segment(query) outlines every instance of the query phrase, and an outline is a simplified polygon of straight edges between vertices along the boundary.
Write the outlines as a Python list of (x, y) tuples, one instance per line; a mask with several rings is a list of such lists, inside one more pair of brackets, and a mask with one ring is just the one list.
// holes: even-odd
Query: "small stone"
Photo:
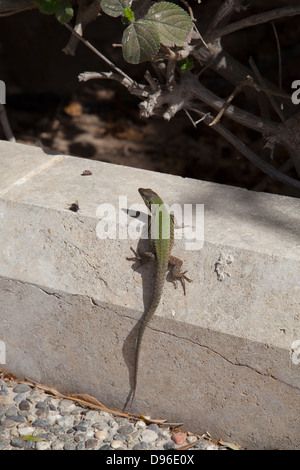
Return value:
[(81, 443), (78, 443), (77, 447), (76, 445), (76, 450), (84, 450), (85, 448), (84, 442), (79, 442)]
[(14, 398), (14, 402), (17, 404), (18, 404), (22, 401), (26, 399), (26, 393), (19, 393), (21, 394), (17, 394)]
[(1, 379), (0, 384), (0, 395), (8, 395), (9, 392), (8, 389), (3, 381)]
[(194, 448), (197, 449), (202, 450), (206, 450), (208, 446), (209, 445), (207, 441), (203, 440), (202, 441), (197, 444), (196, 444)]
[(108, 434), (106, 430), (100, 430), (95, 433), (95, 438), (100, 439), (98, 440), (102, 440), (106, 438)]
[(182, 432), (176, 432), (178, 433), (174, 433), (171, 438), (177, 446), (178, 445), (183, 445), (186, 439), (187, 435), (186, 433)]
[(86, 432), (86, 436), (87, 440), (89, 438), (94, 438), (94, 430), (90, 429)]
[(69, 428), (73, 426), (74, 419), (68, 416), (62, 416), (56, 420), (56, 423), (60, 426), (64, 428)]
[(86, 413), (85, 418), (85, 420), (90, 421), (97, 421), (98, 417), (99, 417), (99, 413), (96, 411), (90, 410)]
[(63, 442), (58, 439), (56, 440), (52, 443), (51, 448), (53, 450), (63, 450), (64, 448), (64, 444), (65, 446), (64, 442)]
[(25, 393), (30, 391), (31, 389), (31, 387), (29, 385), (25, 384), (19, 384), (13, 388), (13, 392), (16, 393)]
[(85, 441), (85, 434), (81, 433), (82, 432), (77, 432), (74, 437), (74, 441), (78, 443), (81, 442)]
[(110, 445), (108, 444), (103, 444), (105, 445), (101, 446), (99, 450), (110, 450)]
[(64, 450), (76, 450), (76, 446), (74, 444), (70, 443), (66, 443), (64, 446)]
[(39, 437), (41, 437), (45, 440), (50, 441), (52, 438), (53, 437), (52, 434), (45, 433), (41, 433), (40, 435), (39, 433)]
[(4, 406), (0, 405), (0, 421), (4, 416), (6, 411)]
[(188, 435), (187, 440), (188, 443), (190, 444), (196, 442), (198, 439), (198, 437), (194, 435)]
[(25, 450), (32, 450), (36, 448), (35, 446), (36, 444), (34, 441), (30, 440), (29, 441), (25, 441), (24, 451)]
[(16, 423), (14, 421), (7, 418), (8, 419), (6, 419), (1, 423), (4, 429), (5, 428), (11, 428), (16, 426)]
[(15, 436), (19, 436), (19, 433), (17, 427), (15, 427), (11, 429), (10, 434), (11, 437)]
[(154, 431), (150, 429), (147, 429), (143, 431), (141, 435), (143, 442), (144, 440), (147, 444), (148, 443), (155, 441), (158, 437), (158, 434)]
[(77, 431), (86, 431), (88, 428), (90, 424), (87, 422), (85, 421), (80, 422), (78, 425), (73, 426), (75, 427), (73, 428)]
[(36, 417), (42, 419), (47, 418), (49, 414), (49, 410), (48, 408), (44, 408), (42, 409), (37, 409), (36, 412)]
[(10, 405), (11, 403), (11, 398), (9, 394), (1, 394), (0, 392), (0, 404), (5, 407)]
[(142, 441), (143, 442), (141, 442), (137, 444), (132, 447), (133, 450), (146, 450), (148, 449), (148, 445), (147, 443)]
[(141, 421), (137, 421), (135, 426), (137, 430), (138, 429), (143, 429), (143, 428), (145, 429), (147, 425), (146, 425), (145, 421), (139, 420)]
[(99, 442), (98, 439), (89, 439), (85, 442), (85, 446), (87, 449), (92, 448), (98, 445)]
[(5, 415), (8, 419), (11, 416), (13, 416), (17, 414), (17, 408), (14, 406), (12, 406), (8, 408), (5, 413)]
[(122, 426), (118, 429), (117, 433), (118, 432), (120, 434), (131, 434), (134, 430), (134, 426), (131, 424), (127, 424)]
[(11, 450), (10, 442), (7, 440), (3, 441), (1, 441), (0, 444), (0, 451), (3, 450)]
[(119, 440), (113, 440), (111, 443), (111, 448), (116, 449), (120, 448), (123, 444), (123, 442)]
[(36, 450), (49, 450), (50, 448), (50, 443), (45, 441), (40, 441), (36, 443)]
[(170, 450), (175, 449), (175, 443), (173, 441), (169, 441), (171, 442), (168, 442), (163, 446), (164, 450)]
[(10, 415), (12, 416), (7, 416), (7, 420), (8, 419), (16, 423), (21, 423), (25, 422), (25, 418), (21, 417), (23, 416), (15, 415)]
[(211, 443), (207, 445), (206, 450), (219, 450), (219, 447), (216, 445), (212, 443)]
[(20, 437), (13, 437), (10, 442), (10, 445), (13, 447), (20, 448), (24, 448), (25, 446), (25, 441)]
[(57, 413), (50, 413), (47, 417), (47, 419), (50, 425), (53, 425), (61, 418), (63, 417), (59, 414)]
[(44, 401), (38, 401), (35, 406), (35, 408), (40, 409), (45, 409), (47, 407), (47, 403)]
[(68, 413), (72, 411), (76, 408), (76, 405), (71, 401), (63, 399), (64, 400), (61, 400), (58, 407), (60, 412), (68, 412)]
[(21, 436), (32, 435), (35, 430), (35, 428), (30, 426), (26, 426), (28, 427), (19, 428), (18, 430), (18, 434)]
[(30, 409), (30, 405), (28, 401), (26, 400), (22, 400), (19, 404), (19, 409), (22, 411), (28, 411)]
[(49, 426), (49, 422), (47, 420), (41, 419), (36, 419), (32, 424), (32, 426), (37, 427), (45, 428), (45, 427)]

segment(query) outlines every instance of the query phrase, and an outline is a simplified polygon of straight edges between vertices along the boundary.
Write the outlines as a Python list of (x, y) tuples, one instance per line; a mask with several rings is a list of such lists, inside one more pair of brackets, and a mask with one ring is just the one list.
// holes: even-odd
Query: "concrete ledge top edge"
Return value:
[[(137, 192), (138, 187), (150, 187), (160, 193), (164, 200), (170, 204), (177, 202), (184, 204), (204, 204), (204, 239), (210, 243), (241, 248), (291, 258), (300, 258), (300, 199), (249, 191), (245, 189), (128, 167), (75, 157), (58, 155), (46, 155), (42, 149), (21, 144), (16, 144), (0, 141), (0, 171), (4, 173), (6, 162), (10, 162), (9, 171), (15, 175), (12, 168), (18, 168), (22, 159), (25, 174), (17, 173), (16, 178), (20, 177), (21, 184), (14, 184), (8, 176), (10, 184), (8, 190), (0, 186), (0, 199), (71, 213), (67, 207), (78, 199), (80, 210), (76, 215), (97, 218), (96, 212), (99, 204), (110, 203), (118, 208), (119, 196), (126, 196), (129, 208), (132, 204), (143, 204)], [(92, 172), (92, 176), (82, 176), (82, 171), (89, 168)], [(26, 178), (28, 171), (30, 176)]]

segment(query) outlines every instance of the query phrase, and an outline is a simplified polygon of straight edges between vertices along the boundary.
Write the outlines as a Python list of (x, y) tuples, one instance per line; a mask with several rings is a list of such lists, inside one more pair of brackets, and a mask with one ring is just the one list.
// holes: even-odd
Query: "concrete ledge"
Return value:
[[(101, 203), (111, 203), (118, 209), (120, 195), (127, 196), (129, 205), (141, 202), (137, 187), (152, 187), (168, 203), (205, 204), (205, 242), (202, 250), (186, 251), (182, 240), (175, 241), (174, 255), (181, 257), (194, 282), (187, 286), (187, 296), (167, 282), (159, 309), (145, 333), (141, 356), (137, 395), (132, 411), (184, 423), (186, 427), (198, 432), (209, 431), (214, 437), (237, 442), (248, 448), (271, 448), (300, 449), (299, 414), (300, 386), (299, 342), (300, 336), (300, 199), (251, 192), (236, 188), (72, 157), (45, 155), (41, 149), (0, 141), (0, 339), (6, 346), (6, 364), (0, 366), (13, 374), (53, 386), (65, 393), (89, 393), (111, 408), (122, 409), (129, 393), (133, 370), (134, 342), (137, 322), (150, 298), (154, 272), (150, 265), (135, 272), (125, 258), (138, 243), (130, 240), (101, 240), (96, 236), (97, 208)], [(75, 213), (68, 210), (68, 205), (79, 200), (80, 210)], [(80, 176), (86, 168), (92, 172), (91, 176)]]

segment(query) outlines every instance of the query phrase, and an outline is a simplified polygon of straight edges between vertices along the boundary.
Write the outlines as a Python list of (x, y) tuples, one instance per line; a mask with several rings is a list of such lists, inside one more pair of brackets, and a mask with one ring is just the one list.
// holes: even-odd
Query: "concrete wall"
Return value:
[[(249, 448), (300, 448), (300, 321), (300, 199), (251, 192), (242, 189), (67, 156), (46, 155), (41, 149), (0, 141), (0, 340), (6, 345), (6, 364), (0, 366), (13, 374), (55, 387), (64, 393), (90, 393), (107, 406), (122, 410), (128, 396), (133, 375), (135, 337), (139, 319), (152, 294), (154, 266), (148, 265), (134, 271), (125, 256), (131, 256), (130, 246), (136, 247), (138, 241), (127, 239), (100, 239), (96, 232), (99, 216), (96, 209), (103, 203), (113, 204), (117, 212), (130, 221), (123, 200), (119, 210), (119, 196), (126, 196), (129, 204), (142, 203), (137, 188), (149, 187), (158, 192), (167, 203), (204, 204), (204, 247), (193, 251), (185, 250), (185, 240), (177, 240), (172, 254), (183, 259), (193, 283), (187, 285), (187, 295), (167, 281), (159, 309), (145, 332), (140, 360), (137, 394), (131, 412), (183, 423), (186, 428), (200, 433), (209, 431), (213, 437), (234, 441)], [(78, 200), (79, 212), (69, 211), (69, 205)], [(88, 168), (93, 175), (80, 176)]]

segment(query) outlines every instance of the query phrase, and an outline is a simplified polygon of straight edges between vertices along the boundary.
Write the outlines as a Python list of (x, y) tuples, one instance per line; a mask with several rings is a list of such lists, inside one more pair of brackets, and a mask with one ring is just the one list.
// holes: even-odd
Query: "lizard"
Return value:
[(150, 213), (148, 227), (148, 236), (150, 233), (150, 240), (153, 251), (140, 253), (131, 248), (135, 256), (126, 259), (132, 261), (139, 261), (140, 265), (156, 258), (156, 274), (152, 298), (148, 307), (145, 311), (141, 319), (136, 341), (135, 354), (134, 377), (133, 381), (131, 406), (135, 396), (137, 385), (139, 359), (143, 335), (147, 325), (155, 313), (160, 302), (168, 270), (169, 270), (176, 288), (179, 279), (183, 287), (184, 294), (186, 296), (185, 281), (192, 282), (186, 275), (187, 271), (181, 272), (181, 268), (183, 263), (180, 259), (171, 255), (171, 251), (174, 244), (174, 216), (170, 214), (162, 199), (155, 192), (150, 189), (139, 188), (138, 190), (144, 202)]

